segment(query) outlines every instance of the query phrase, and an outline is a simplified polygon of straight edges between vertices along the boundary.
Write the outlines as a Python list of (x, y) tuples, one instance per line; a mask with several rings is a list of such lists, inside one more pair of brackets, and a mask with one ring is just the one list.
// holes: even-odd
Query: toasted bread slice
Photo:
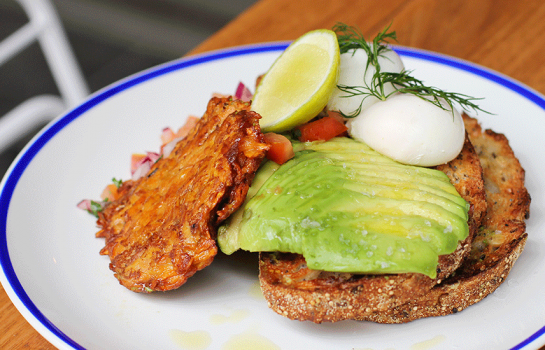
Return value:
[(425, 317), (446, 315), (456, 313), (481, 300), (495, 290), (505, 280), (513, 265), (523, 250), (527, 239), (525, 221), (529, 216), (530, 196), (524, 185), (525, 173), (504, 135), (488, 130), (483, 131), (475, 119), (465, 116), (464, 120), (469, 136), (479, 155), (484, 172), (488, 207), (484, 221), (473, 242), (470, 255), (458, 270), (442, 284), (435, 287), (425, 296), (383, 313), (373, 313), (362, 319), (383, 323), (402, 323)]
[(384, 312), (427, 294), (431, 289), (455, 271), (469, 253), (472, 240), (486, 212), (486, 200), (482, 170), (478, 155), (467, 137), (464, 148), (458, 157), (449, 163), (437, 168), (447, 174), (461, 196), (470, 204), (469, 221), (470, 233), (467, 239), (460, 243), (456, 252), (439, 257), (437, 278), (433, 279), (421, 274), (413, 273), (390, 275), (358, 275), (346, 273), (332, 273), (312, 270), (307, 267), (304, 259), (301, 255), (280, 253), (260, 253), (260, 279), (262, 290), (272, 309), (292, 319), (309, 320), (318, 323), (326, 321), (332, 322), (347, 319), (359, 319), (374, 312)]
[[(271, 278), (280, 278), (281, 267), (289, 260), (296, 261), (296, 257), (273, 254), (262, 254), (260, 264), (260, 279), (264, 294), (273, 310), (292, 319), (309, 320), (316, 322), (337, 321), (346, 319), (367, 320), (382, 323), (402, 323), (425, 317), (445, 315), (457, 312), (479, 301), (492, 292), (502, 283), (525, 246), (526, 238), (524, 219), (529, 215), (530, 197), (524, 185), (524, 172), (504, 136), (488, 130), (483, 132), (475, 119), (464, 116), (467, 132), (478, 154), (483, 168), (488, 207), (485, 217), (471, 245), (470, 253), (456, 272), (444, 281), (440, 281), (425, 293), (420, 295), (412, 291), (402, 297), (406, 302), (399, 304), (390, 303), (390, 307), (380, 309), (374, 306), (377, 300), (387, 295), (396, 301), (398, 297), (388, 285), (396, 286), (404, 275), (366, 277), (314, 272), (315, 276), (305, 275), (305, 266), (300, 264), (299, 278), (310, 281), (287, 284)], [(472, 175), (457, 171), (459, 165), (452, 163), (445, 172), (452, 172), (449, 176), (455, 185), (458, 180), (463, 181)], [(472, 220), (478, 221), (484, 205), (479, 201), (477, 205), (472, 202)], [(382, 287), (373, 288), (377, 280)], [(463, 197), (465, 191), (458, 186), (460, 192)], [(270, 266), (274, 267), (272, 276)], [(467, 190), (473, 188), (467, 184)]]

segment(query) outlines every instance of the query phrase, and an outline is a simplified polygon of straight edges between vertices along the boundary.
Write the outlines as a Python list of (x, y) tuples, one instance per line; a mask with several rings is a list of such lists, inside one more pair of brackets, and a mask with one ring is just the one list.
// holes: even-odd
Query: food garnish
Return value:
[(120, 179), (118, 179), (114, 177), (113, 179), (112, 177), (112, 181), (116, 186), (118, 188), (122, 185), (123, 181)]
[(238, 85), (234, 95), (235, 98), (246, 102), (252, 101), (253, 95), (251, 91), (244, 83), (240, 82), (239, 81), (239, 85)]
[[(343, 24), (337, 24), (334, 29), (338, 36), (341, 56), (339, 81), (328, 103), (328, 109), (337, 111), (347, 119), (348, 132), (352, 138), (364, 142), (379, 152), (405, 164), (424, 166), (435, 166), (449, 162), (459, 153), (464, 144), (465, 132), (460, 112), (455, 108), (456, 104), (463, 109), (483, 110), (473, 102), (480, 99), (461, 94), (449, 92), (425, 85), (422, 81), (412, 76), (410, 71), (406, 70), (400, 57), (389, 45), (388, 40), (396, 40), (396, 34), (387, 27), (374, 38), (372, 42), (367, 42), (357, 29)], [(407, 102), (399, 103), (400, 99)]]
[(299, 141), (305, 142), (318, 141), (327, 141), (335, 137), (340, 136), (347, 131), (346, 125), (332, 115), (335, 112), (331, 112), (328, 116), (307, 123), (300, 126), (295, 129), (295, 133)]
[(99, 201), (87, 199), (85, 199), (80, 201), (77, 205), (78, 208), (86, 211), (96, 217), (98, 217), (98, 213), (102, 211), (105, 203), (104, 201)]
[[(395, 33), (379, 33), (372, 43), (367, 43), (362, 35), (350, 34), (343, 34), (337, 27), (332, 28), (337, 32), (340, 49), (340, 70), (338, 82), (328, 102), (328, 109), (338, 111), (345, 117), (353, 118), (380, 99), (374, 96), (366, 86), (371, 85), (376, 72), (390, 72), (397, 73), (402, 72), (405, 68), (400, 56), (386, 44), (384, 37), (395, 36)], [(377, 84), (377, 88), (383, 94), (388, 94), (396, 91), (392, 84)], [(353, 87), (363, 91), (360, 93), (350, 93), (345, 91), (345, 87)], [(356, 29), (348, 27), (357, 33)]]
[(265, 141), (270, 147), (266, 154), (267, 159), (271, 160), (280, 165), (283, 164), (294, 157), (294, 153), (293, 146), (290, 140), (285, 136), (280, 134), (274, 133), (265, 133), (264, 136)]
[[(389, 31), (390, 25), (375, 37), (372, 42), (367, 42), (361, 33), (356, 28), (341, 23), (336, 25), (333, 29), (337, 34), (341, 54), (348, 53), (352, 54), (355, 50), (360, 49), (364, 50), (368, 57), (365, 67), (365, 72), (372, 66), (374, 70), (371, 79), (365, 79), (362, 85), (351, 86), (343, 84), (337, 85), (338, 89), (345, 93), (345, 97), (363, 96), (362, 104), (366, 98), (373, 96), (380, 100), (384, 100), (396, 93), (405, 93), (412, 94), (442, 109), (452, 111), (456, 102), (465, 110), (481, 111), (487, 113), (472, 101), (481, 100), (481, 99), (458, 93), (448, 92), (426, 85), (420, 80), (411, 75), (412, 71), (402, 70), (397, 72), (382, 69), (381, 65), (387, 60), (393, 60), (386, 55), (392, 50), (388, 45), (388, 39), (398, 40), (395, 31)], [(361, 103), (358, 109), (348, 114), (342, 113), (347, 118), (353, 118), (360, 114), (362, 110)], [(394, 90), (387, 89), (386, 86), (392, 86)]]
[(253, 98), (252, 109), (261, 115), (260, 125), (264, 132), (282, 132), (287, 131), (314, 118), (325, 106), (337, 82), (339, 59), (339, 48), (336, 35), (332, 30), (316, 30), (303, 35), (289, 46), (272, 65), (259, 84)]

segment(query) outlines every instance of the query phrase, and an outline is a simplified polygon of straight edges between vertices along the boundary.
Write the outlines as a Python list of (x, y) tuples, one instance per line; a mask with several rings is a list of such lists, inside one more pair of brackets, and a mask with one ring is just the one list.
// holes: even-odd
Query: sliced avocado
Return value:
[(418, 272), (435, 278), (438, 256), (451, 253), (468, 234), (468, 207), (444, 173), (433, 169), (402, 165), (374, 151), (364, 144), (347, 138), (339, 138), (326, 142), (314, 142), (294, 145), (298, 151), (293, 159), (271, 171), (271, 161), (260, 169), (244, 204), (218, 232), (218, 244), (224, 253), (229, 254), (239, 249), (251, 251), (277, 251), (303, 254), (310, 269), (338, 272), (367, 273), (391, 273)]
[[(219, 227), (217, 235), (218, 243), (222, 252), (229, 255), (240, 249), (240, 245), (238, 243), (238, 235), (240, 231), (240, 225), (243, 218), (244, 210), (239, 209), (229, 217), (225, 224)], [(281, 166), (274, 162), (266, 160), (260, 167), (253, 180), (252, 185), (249, 189), (244, 202), (240, 208), (244, 208), (247, 203), (256, 193), (262, 186), (267, 179)]]

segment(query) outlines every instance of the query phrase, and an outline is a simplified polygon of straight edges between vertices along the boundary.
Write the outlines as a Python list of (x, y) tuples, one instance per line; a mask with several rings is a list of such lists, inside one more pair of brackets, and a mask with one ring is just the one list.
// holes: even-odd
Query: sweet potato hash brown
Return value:
[(119, 189), (119, 198), (107, 204), (99, 216), (97, 223), (101, 229), (96, 236), (105, 238), (105, 246), (101, 251), (101, 255), (109, 255), (111, 260), (110, 267), (121, 284), (135, 292), (167, 291), (177, 288), (197, 271), (209, 265), (218, 251), (215, 240), (217, 225), (238, 208), (244, 200), (250, 184), (269, 146), (265, 144), (258, 122), (260, 115), (249, 110), (249, 104), (238, 100), (214, 97), (210, 101), (204, 115), (186, 137), (178, 143), (169, 155), (158, 160), (146, 175), (137, 180), (126, 180)]

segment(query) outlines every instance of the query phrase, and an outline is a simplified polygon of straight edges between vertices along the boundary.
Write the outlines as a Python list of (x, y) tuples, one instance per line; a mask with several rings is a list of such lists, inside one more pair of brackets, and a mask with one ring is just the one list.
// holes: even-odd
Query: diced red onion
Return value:
[(85, 199), (80, 201), (77, 205), (78, 208), (86, 211), (90, 213), (96, 213), (96, 212), (101, 210), (107, 202), (102, 200), (100, 201), (94, 201), (89, 199)]
[(154, 152), (147, 152), (146, 157), (139, 161), (136, 166), (136, 170), (132, 173), (132, 180), (136, 180), (142, 177), (148, 173), (151, 168), (151, 166), (162, 156), (158, 153)]
[(87, 210), (87, 211), (91, 210), (91, 200), (89, 199), (85, 199), (81, 201), (76, 206), (80, 209)]
[[(178, 142), (184, 138), (187, 134), (196, 124), (199, 118), (190, 115), (184, 126), (175, 134), (170, 127), (166, 127), (162, 130), (161, 137), (163, 144), (161, 148), (161, 153), (152, 152), (148, 152), (141, 159), (137, 160), (141, 155), (137, 157), (133, 156), (131, 160), (131, 179), (134, 181), (139, 179), (147, 174), (150, 170), (153, 164), (161, 157), (167, 157), (175, 147)], [(241, 82), (237, 89), (237, 98), (245, 101), (249, 101), (253, 95)], [(91, 212), (92, 210), (92, 200), (88, 199), (84, 199), (77, 204), (77, 208)]]
[(180, 127), (175, 136), (179, 138), (185, 138), (189, 133), (197, 124), (200, 118), (190, 115), (186, 120), (185, 124), (181, 127)]
[(236, 90), (235, 97), (237, 99), (239, 99), (245, 102), (249, 102), (252, 99), (253, 95), (249, 89), (241, 82), (240, 82)]
[(161, 156), (162, 155), (156, 152), (147, 152), (147, 156), (152, 164), (156, 162)]
[(166, 144), (162, 147), (162, 155), (167, 158), (175, 147), (178, 142), (184, 138), (185, 137), (180, 137), (173, 139), (173, 140)]
[(148, 173), (151, 168), (151, 166), (149, 162), (148, 162), (141, 164), (132, 175), (132, 180), (135, 181), (144, 176)]
[(165, 144), (171, 141), (176, 135), (173, 130), (169, 127), (165, 127), (167, 128), (164, 128), (161, 134), (161, 140), (162, 144)]

